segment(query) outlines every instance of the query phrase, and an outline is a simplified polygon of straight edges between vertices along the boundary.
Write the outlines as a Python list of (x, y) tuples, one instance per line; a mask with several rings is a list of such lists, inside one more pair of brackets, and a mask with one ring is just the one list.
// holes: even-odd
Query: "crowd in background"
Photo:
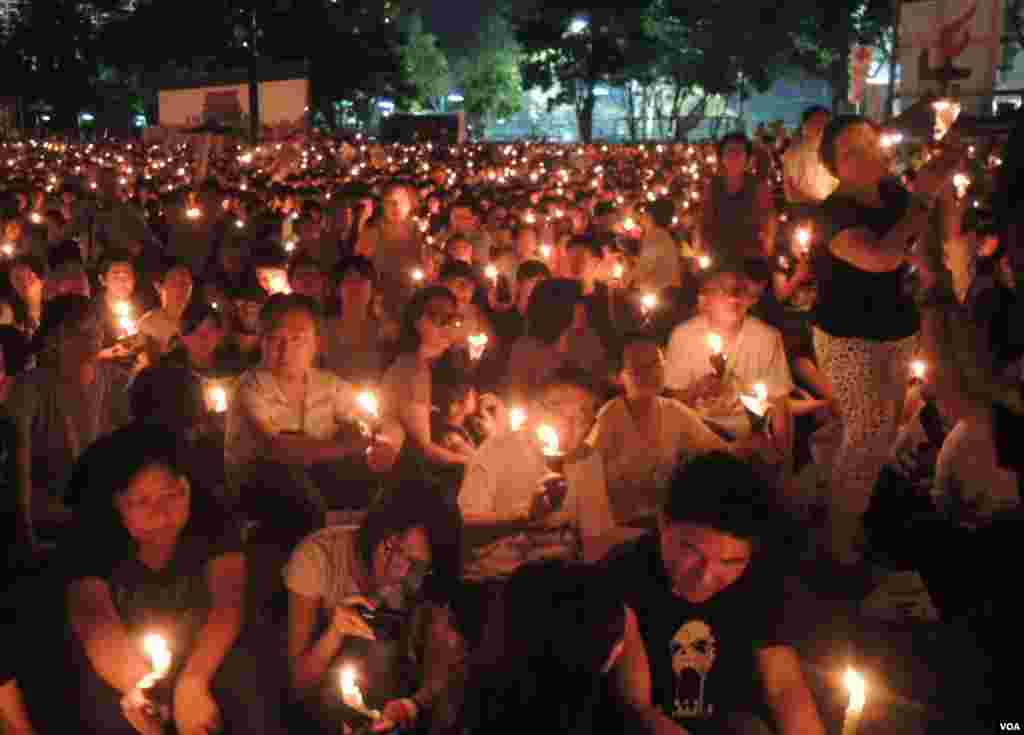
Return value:
[[(1019, 303), (1022, 126), (1006, 139), (965, 139), (955, 127), (907, 168), (897, 143), (871, 120), (811, 108), (792, 138), (732, 133), (713, 143), (628, 146), (535, 144), (395, 145), (304, 136), (263, 144), (23, 141), (0, 146), (0, 481), (6, 493), (8, 569), (0, 728), (14, 732), (323, 732), (359, 727), (338, 678), (355, 671), (378, 731), (485, 732), (497, 726), (588, 732), (609, 722), (641, 732), (824, 734), (824, 720), (797, 658), (783, 579), (797, 575), (824, 595), (865, 599), (893, 572), (915, 570), (932, 616), (973, 629), (993, 652), (1007, 629), (1004, 603), (985, 574), (968, 574), (1010, 551), (1021, 495), (1011, 439), (1022, 400), (1024, 341)], [(162, 671), (141, 641), (158, 633), (173, 655)]]

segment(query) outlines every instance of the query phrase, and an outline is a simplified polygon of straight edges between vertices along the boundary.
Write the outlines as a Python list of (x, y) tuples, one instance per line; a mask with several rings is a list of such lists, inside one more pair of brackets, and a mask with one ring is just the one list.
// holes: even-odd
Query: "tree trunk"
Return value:
[(626, 122), (630, 141), (634, 143), (637, 139), (636, 108), (636, 100), (632, 84), (632, 80), (626, 80), (624, 87), (625, 92), (626, 112)]
[(578, 135), (582, 143), (587, 144), (592, 143), (593, 129), (593, 116), (596, 100), (594, 93), (594, 81), (589, 80), (580, 83), (584, 88), (577, 90), (580, 96), (577, 100), (576, 110), (577, 114)]

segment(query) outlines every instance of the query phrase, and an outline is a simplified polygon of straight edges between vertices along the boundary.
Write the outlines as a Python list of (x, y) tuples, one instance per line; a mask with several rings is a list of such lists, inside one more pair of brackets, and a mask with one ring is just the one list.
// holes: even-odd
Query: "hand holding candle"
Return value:
[(380, 427), (380, 414), (379, 401), (375, 393), (368, 391), (363, 391), (358, 394), (356, 398), (356, 403), (359, 408), (368, 418), (368, 420), (360, 419), (358, 423), (363, 434), (369, 438), (372, 442), (378, 434)]
[(489, 264), (485, 269), (485, 276), (491, 283), (493, 287), (497, 287), (498, 283), (499, 271), (497, 267), (493, 264)]
[(751, 421), (752, 427), (755, 433), (758, 433), (766, 428), (770, 406), (768, 400), (768, 392), (767, 387), (764, 383), (758, 382), (753, 387), (753, 395), (744, 394), (740, 396), (740, 400)]
[(708, 334), (708, 343), (711, 350), (710, 362), (715, 371), (716, 375), (720, 379), (724, 378), (727, 364), (727, 357), (723, 351), (723, 341), (721, 336), (715, 333)]
[(645, 321), (649, 320), (652, 313), (658, 304), (658, 298), (656, 294), (652, 292), (646, 292), (641, 298), (641, 309), (642, 315)]
[(845, 715), (842, 731), (842, 735), (855, 735), (858, 729), (860, 718), (866, 703), (866, 684), (862, 676), (851, 668), (847, 668), (844, 678), (844, 683), (849, 695), (849, 700)]
[(132, 305), (125, 301), (118, 301), (113, 307), (113, 312), (117, 319), (118, 328), (121, 332), (121, 338), (127, 338), (135, 336), (138, 332), (137, 325), (132, 315)]
[(207, 392), (207, 401), (209, 409), (216, 414), (223, 414), (227, 412), (228, 408), (228, 399), (226, 390), (222, 385), (216, 384), (210, 387)]
[(356, 675), (355, 668), (351, 665), (346, 665), (340, 671), (340, 684), (343, 703), (348, 707), (371, 720), (378, 720), (381, 716), (380, 711), (368, 709), (365, 704), (362, 692), (356, 681)]
[(531, 518), (536, 519), (559, 509), (564, 501), (568, 491), (568, 484), (563, 473), (564, 467), (565, 454), (560, 448), (560, 440), (557, 432), (552, 426), (545, 424), (538, 427), (536, 434), (541, 446), (541, 450), (550, 474), (542, 480), (543, 492), (535, 498), (530, 511)]
[(795, 232), (794, 237), (797, 247), (796, 251), (798, 255), (804, 256), (809, 254), (811, 248), (812, 232), (809, 226), (798, 227)]
[(487, 347), (488, 341), (488, 336), (484, 333), (468, 335), (469, 354), (471, 361), (476, 362), (481, 359)]
[(922, 360), (918, 359), (912, 361), (910, 365), (911, 379), (912, 384), (915, 384), (923, 382), (927, 373), (927, 363)]

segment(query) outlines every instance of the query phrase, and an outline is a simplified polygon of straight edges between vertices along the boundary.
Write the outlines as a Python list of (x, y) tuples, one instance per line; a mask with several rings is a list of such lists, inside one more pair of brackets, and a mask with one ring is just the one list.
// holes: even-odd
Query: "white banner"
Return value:
[(951, 96), (992, 94), (996, 80), (996, 70), (1001, 62), (1002, 38), (1005, 0), (902, 0), (900, 12), (900, 61), (902, 68), (901, 95), (909, 97), (945, 93)]

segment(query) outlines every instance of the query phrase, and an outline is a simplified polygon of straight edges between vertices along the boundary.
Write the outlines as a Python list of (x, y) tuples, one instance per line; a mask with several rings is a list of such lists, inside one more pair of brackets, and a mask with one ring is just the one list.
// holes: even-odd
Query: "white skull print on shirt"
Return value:
[(705, 701), (706, 683), (717, 657), (717, 640), (710, 626), (702, 620), (691, 620), (684, 623), (669, 642), (669, 646), (674, 676), (673, 717), (678, 719), (685, 718), (708, 718), (714, 714), (714, 705)]

